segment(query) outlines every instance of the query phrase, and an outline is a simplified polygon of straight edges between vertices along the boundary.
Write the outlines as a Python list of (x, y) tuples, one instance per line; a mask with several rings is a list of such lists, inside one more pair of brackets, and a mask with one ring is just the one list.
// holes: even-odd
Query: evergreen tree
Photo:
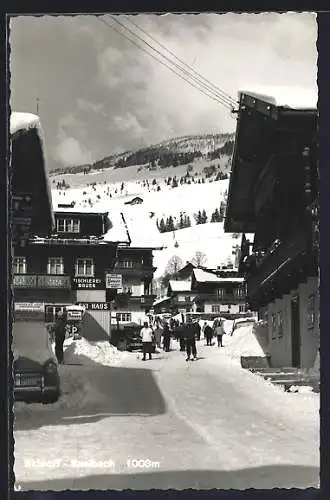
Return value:
[(203, 221), (200, 223), (204, 224), (206, 223), (208, 219), (205, 209), (203, 209), (201, 217), (201, 221)]
[(178, 187), (178, 183), (176, 179), (176, 177), (174, 177), (172, 183), (172, 188), (174, 188)]
[(179, 228), (181, 229), (185, 227), (185, 223), (182, 211), (180, 214)]
[(166, 223), (167, 231), (174, 231), (175, 229), (173, 218), (172, 216), (169, 216), (167, 220), (167, 225)]
[(186, 218), (186, 227), (191, 227), (191, 222), (189, 214)]
[(166, 230), (166, 225), (164, 221), (164, 219), (163, 217), (160, 221), (159, 226), (159, 231), (163, 233), (166, 232), (167, 228)]

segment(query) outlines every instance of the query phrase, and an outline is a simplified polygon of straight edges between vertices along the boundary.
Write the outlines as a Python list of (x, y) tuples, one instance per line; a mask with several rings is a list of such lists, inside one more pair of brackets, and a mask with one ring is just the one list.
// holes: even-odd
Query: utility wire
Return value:
[(117, 29), (113, 25), (109, 24), (102, 18), (98, 16), (98, 19), (104, 23), (108, 27), (112, 29), (125, 38), (138, 48), (145, 52), (171, 71), (185, 81), (190, 85), (198, 90), (208, 97), (216, 102), (220, 103), (232, 112), (233, 111), (233, 107), (211, 94), (211, 95), (205, 91), (201, 87), (196, 85), (192, 82), (176, 71), (170, 66), (163, 62), (157, 57), (153, 54), (149, 52), (133, 40), (126, 35), (121, 31)]
[(209, 86), (213, 87), (215, 91), (222, 95), (223, 98), (228, 101), (229, 105), (237, 105), (236, 101), (228, 94), (219, 87), (213, 83), (208, 79), (204, 77), (191, 66), (177, 56), (174, 52), (167, 48), (167, 47), (157, 40), (145, 30), (136, 23), (128, 16), (126, 15), (127, 20), (139, 30), (146, 35), (157, 44), (165, 50), (170, 54), (178, 61), (186, 67), (191, 71), (196, 74), (198, 78), (209, 84)]
[(228, 102), (220, 95), (216, 92), (208, 85), (198, 80), (196, 77), (169, 58), (161, 52), (153, 47), (150, 43), (147, 42), (141, 37), (113, 16), (109, 15), (111, 19), (135, 37), (150, 48), (164, 59), (170, 62), (174, 66), (184, 73), (190, 78), (203, 87), (208, 91), (209, 91), (214, 95), (220, 100), (223, 101), (223, 105), (227, 104), (232, 109), (234, 107), (232, 103)]

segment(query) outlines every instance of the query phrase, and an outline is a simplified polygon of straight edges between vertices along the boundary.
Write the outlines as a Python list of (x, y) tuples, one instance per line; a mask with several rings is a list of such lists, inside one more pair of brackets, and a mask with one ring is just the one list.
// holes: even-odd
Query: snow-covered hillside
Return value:
[[(74, 211), (87, 211), (108, 212), (110, 220), (114, 223), (117, 218), (116, 214), (123, 213), (133, 229), (137, 241), (155, 241), (156, 245), (167, 247), (154, 252), (156, 271), (155, 277), (161, 276), (164, 272), (169, 259), (174, 255), (180, 257), (184, 263), (192, 259), (196, 251), (202, 252), (206, 257), (205, 265), (213, 268), (234, 261), (234, 248), (240, 241), (232, 235), (224, 233), (222, 222), (209, 223), (214, 212), (226, 198), (229, 180), (216, 180), (217, 170), (208, 178), (205, 174), (205, 161), (194, 162), (193, 169), (194, 176), (180, 184), (180, 177), (177, 187), (172, 187), (169, 172), (167, 178), (160, 178), (156, 176), (157, 172), (149, 172), (147, 180), (145, 172), (143, 178), (125, 181), (121, 179), (116, 182), (105, 180), (97, 182), (94, 175), (84, 175), (78, 174), (60, 177), (73, 187), (68, 188), (52, 189), (54, 210), (61, 210), (61, 205), (74, 202)], [(190, 218), (191, 226), (184, 229), (177, 229), (172, 232), (160, 233), (157, 227), (161, 220), (171, 216), (176, 228), (179, 223), (181, 213)], [(204, 209), (207, 217), (207, 223), (196, 225), (195, 215)], [(121, 174), (134, 168), (133, 167), (113, 170)], [(140, 204), (136, 206), (129, 203), (138, 196)], [(208, 166), (217, 164), (217, 162), (207, 162)], [(104, 171), (104, 179), (109, 172)]]

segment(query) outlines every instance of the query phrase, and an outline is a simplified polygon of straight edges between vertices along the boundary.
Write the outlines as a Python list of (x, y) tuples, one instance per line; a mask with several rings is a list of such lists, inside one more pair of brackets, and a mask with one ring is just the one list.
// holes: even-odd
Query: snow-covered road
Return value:
[(202, 341), (198, 345), (200, 360), (186, 364), (183, 354), (178, 351), (158, 354), (152, 361), (143, 362), (134, 354), (127, 354), (113, 366), (105, 366), (80, 356), (81, 365), (65, 365), (61, 367), (64, 395), (58, 403), (48, 406), (17, 404), (15, 412), (15, 468), (16, 479), (23, 489), (50, 490), (77, 489), (165, 489), (252, 488), (295, 487), (304, 488), (318, 485), (319, 465), (319, 396), (313, 393), (301, 394), (285, 393), (254, 375), (241, 369), (237, 361), (228, 357), (225, 349), (204, 346)]

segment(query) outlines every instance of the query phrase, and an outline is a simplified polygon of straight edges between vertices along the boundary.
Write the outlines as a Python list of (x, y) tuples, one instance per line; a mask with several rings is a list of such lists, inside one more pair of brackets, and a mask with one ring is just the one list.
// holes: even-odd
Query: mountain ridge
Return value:
[(124, 168), (133, 164), (138, 165), (144, 165), (149, 162), (152, 168), (157, 164), (163, 167), (172, 166), (179, 164), (188, 164), (196, 158), (206, 156), (210, 156), (212, 159), (219, 158), (221, 154), (231, 154), (233, 147), (235, 133), (215, 133), (188, 135), (167, 139), (156, 144), (136, 148), (120, 153), (115, 153), (93, 163), (88, 165), (64, 166), (50, 170), (49, 174), (54, 175), (85, 172), (89, 172), (93, 170), (101, 170), (109, 168)]

